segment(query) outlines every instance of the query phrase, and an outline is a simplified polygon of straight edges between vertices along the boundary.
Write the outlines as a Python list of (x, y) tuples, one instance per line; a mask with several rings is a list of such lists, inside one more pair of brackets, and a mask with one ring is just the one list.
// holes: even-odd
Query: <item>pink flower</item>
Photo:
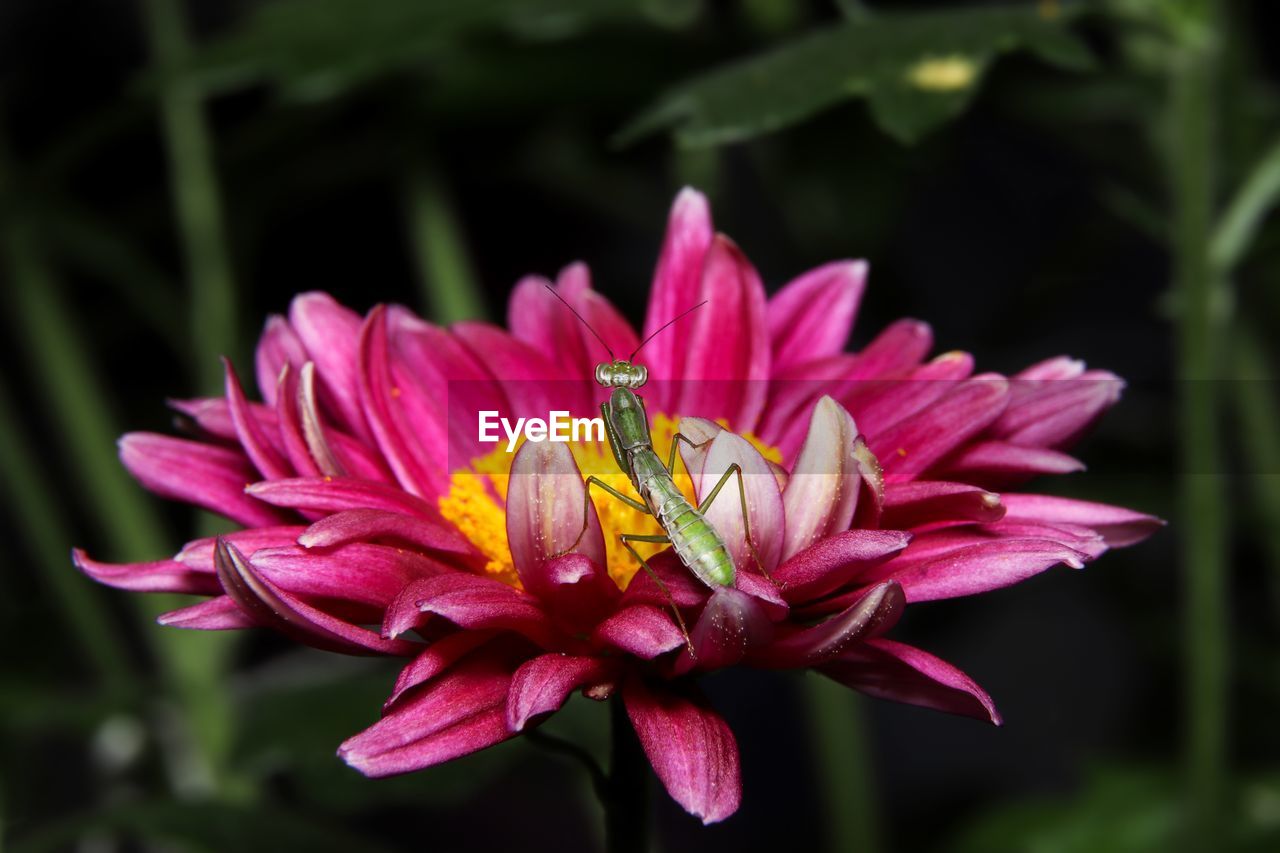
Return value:
[[(409, 657), (378, 722), (341, 745), (343, 759), (372, 777), (424, 768), (505, 740), (558, 709), (575, 690), (595, 699), (619, 696), (653, 767), (674, 799), (708, 823), (731, 816), (741, 799), (738, 754), (731, 730), (698, 692), (694, 674), (723, 667), (811, 668), (865, 693), (1000, 723), (991, 698), (962, 672), (934, 656), (886, 636), (909, 603), (988, 592), (1061, 564), (1079, 568), (1109, 549), (1143, 540), (1161, 521), (1108, 505), (1010, 491), (1035, 476), (1082, 468), (1065, 450), (1119, 397), (1119, 378), (1065, 358), (1050, 359), (1009, 378), (973, 372), (972, 357), (955, 351), (927, 360), (932, 333), (917, 320), (894, 323), (857, 354), (843, 350), (863, 293), (866, 264), (843, 260), (809, 271), (768, 299), (756, 272), (732, 241), (714, 233), (704, 197), (687, 189), (675, 200), (650, 299), (645, 336), (702, 299), (710, 302), (642, 350), (653, 381), (641, 391), (653, 422), (655, 448), (664, 456), (677, 423), (700, 446), (682, 449), (684, 487), (703, 497), (731, 463), (741, 466), (760, 573), (747, 545), (740, 501), (732, 484), (707, 512), (739, 566), (737, 586), (708, 590), (660, 545), (646, 553), (662, 588), (617, 545), (617, 533), (659, 532), (655, 522), (601, 492), (593, 493), (583, 534), (584, 469), (627, 487), (607, 447), (528, 441), (513, 456), (477, 441), (476, 412), (494, 410), (512, 419), (557, 410), (592, 415), (601, 396), (590, 377), (605, 352), (590, 332), (533, 277), (519, 283), (510, 301), (509, 331), (479, 322), (437, 328), (397, 306), (379, 306), (363, 318), (320, 293), (298, 296), (287, 318), (271, 317), (258, 347), (256, 371), (263, 402), (250, 402), (228, 363), (225, 397), (176, 403), (198, 432), (194, 439), (132, 433), (120, 441), (123, 464), (150, 490), (221, 513), (245, 527), (218, 540), (194, 540), (170, 561), (109, 566), (76, 552), (77, 566), (99, 581), (128, 590), (192, 593), (205, 600), (160, 618), (165, 625), (216, 630), (266, 625), (323, 650)], [(563, 270), (554, 288), (617, 353), (632, 352), (641, 338), (589, 282), (585, 266)]]

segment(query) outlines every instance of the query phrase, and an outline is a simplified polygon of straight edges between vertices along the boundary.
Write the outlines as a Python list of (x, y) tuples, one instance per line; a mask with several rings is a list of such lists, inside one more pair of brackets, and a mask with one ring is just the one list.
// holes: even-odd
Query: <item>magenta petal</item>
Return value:
[(451, 570), (423, 555), (397, 547), (360, 542), (354, 542), (325, 551), (309, 550), (297, 545), (259, 550), (249, 557), (253, 567), (282, 589), (293, 594), (373, 606), (380, 610), (388, 606), (402, 589), (415, 580)]
[[(506, 520), (508, 539), (515, 567), (523, 583), (538, 595), (549, 589), (550, 580), (544, 576), (548, 561), (570, 551), (587, 557), (597, 565), (606, 565), (605, 544), (594, 505), (586, 501), (586, 487), (570, 449), (564, 443), (531, 441), (521, 445), (512, 464), (507, 495)], [(584, 511), (588, 525), (583, 533)]]
[(1081, 569), (1089, 555), (1051, 539), (1022, 539), (998, 539), (967, 546), (939, 555), (914, 555), (910, 547), (902, 556), (873, 573), (900, 582), (910, 603), (950, 598), (987, 592), (1014, 584), (1059, 564)]
[(249, 405), (239, 381), (229, 360), (224, 359), (225, 389), (228, 407), (239, 442), (251, 461), (264, 478), (274, 478), (290, 476), (294, 473), (281, 454), (278, 444), (278, 429), (268, 429), (266, 424), (261, 422)]
[(235, 547), (225, 540), (220, 540), (215, 555), (219, 578), (227, 595), (259, 624), (276, 629), (298, 641), (325, 650), (354, 655), (386, 654), (391, 655), (413, 655), (421, 647), (417, 644), (398, 640), (388, 640), (371, 631), (345, 622), (319, 610), (279, 587), (254, 568)]
[(384, 704), (384, 710), (389, 708), (409, 690), (435, 678), (469, 653), (495, 637), (495, 632), (483, 631), (458, 631), (438, 639), (431, 643), (400, 672), (391, 694)]
[(593, 634), (596, 640), (610, 644), (634, 656), (648, 660), (680, 647), (685, 641), (680, 629), (673, 620), (669, 611), (654, 605), (639, 604), (623, 608), (601, 623)]
[(1084, 464), (1068, 454), (1052, 449), (1020, 446), (1000, 441), (981, 441), (966, 446), (938, 465), (932, 473), (943, 479), (977, 481), (985, 484), (1018, 483), (1037, 475), (1071, 473), (1084, 470)]
[(708, 593), (707, 587), (697, 580), (691, 572), (680, 563), (674, 551), (668, 548), (648, 560), (650, 568), (665, 588), (665, 593), (647, 572), (641, 571), (635, 574), (625, 591), (623, 599), (624, 606), (639, 604), (650, 604), (661, 608), (670, 606), (673, 600), (677, 607), (697, 607), (705, 603)]
[(343, 760), (367, 776), (380, 777), (422, 769), (484, 748), (509, 738), (504, 707), (511, 676), (511, 663), (507, 654), (478, 654), (469, 656), (434, 681), (398, 702), (380, 721), (344, 742), (338, 753)]
[(350, 478), (324, 477), (303, 477), (254, 483), (246, 489), (248, 494), (268, 504), (295, 509), (332, 513), (355, 509), (374, 509), (411, 515), (433, 520), (440, 518), (433, 505), (398, 488), (380, 483)]
[(767, 645), (773, 637), (773, 627), (761, 602), (756, 598), (734, 587), (720, 586), (713, 591), (690, 635), (692, 648), (682, 653), (676, 663), (676, 672), (681, 673), (696, 668), (704, 671), (736, 665), (755, 648)]
[[(713, 233), (710, 213), (706, 198), (696, 190), (686, 187), (678, 194), (670, 212), (666, 233), (650, 293), (643, 334), (646, 340), (665, 324), (693, 306), (701, 299), (700, 288), (705, 257), (711, 244)], [(660, 335), (646, 345), (645, 354), (653, 379), (670, 380), (683, 378), (686, 350), (679, 335)], [(657, 410), (673, 411), (674, 400), (656, 399)], [(657, 385), (659, 389), (670, 387), (664, 382)]]
[(546, 614), (533, 596), (496, 580), (460, 572), (451, 572), (411, 583), (405, 587), (387, 609), (383, 629), (384, 636), (394, 637), (418, 626), (421, 614), (434, 614), (461, 627), (474, 630), (505, 630), (518, 632), (545, 646), (551, 644), (549, 623)]
[(198, 442), (149, 433), (128, 433), (119, 440), (120, 459), (131, 474), (148, 489), (162, 496), (194, 504), (226, 516), (245, 526), (269, 526), (280, 523), (284, 516), (277, 510), (245, 494), (245, 487), (258, 477), (242, 452)]
[(900, 378), (867, 381), (850, 388), (843, 398), (850, 410), (856, 412), (856, 419), (864, 434), (875, 435), (906, 418), (927, 408), (956, 388), (959, 383), (972, 375), (974, 364), (973, 357), (966, 353), (954, 351), (942, 354), (926, 363), (914, 368)]
[(72, 560), (76, 568), (98, 582), (120, 589), (144, 592), (162, 592), (209, 595), (221, 593), (221, 587), (213, 574), (197, 572), (173, 559), (142, 563), (116, 564), (104, 563), (93, 560), (82, 549), (73, 549)]
[(1031, 521), (1055, 525), (1064, 523), (1089, 528), (1101, 535), (1108, 546), (1121, 547), (1135, 544), (1145, 539), (1166, 523), (1153, 516), (1116, 506), (1066, 498), (1027, 494), (1008, 494), (1004, 500), (1008, 509), (1006, 519), (1010, 521)]
[(682, 414), (726, 419), (732, 428), (742, 431), (754, 430), (764, 408), (768, 389), (770, 354), (765, 315), (765, 294), (758, 275), (736, 245), (718, 234), (707, 253), (698, 300), (708, 300), (709, 306), (690, 315), (688, 333), (684, 340), (686, 351), (676, 410)]
[(933, 346), (932, 330), (928, 324), (918, 320), (904, 319), (892, 323), (857, 354), (854, 369), (848, 372), (848, 379), (864, 380), (893, 377), (919, 365)]
[[(293, 545), (304, 528), (295, 524), (276, 527), (249, 528), (221, 535), (241, 552), (251, 554), (262, 549)], [(212, 577), (216, 577), (215, 554), (218, 537), (208, 537), (189, 541), (174, 559), (194, 571), (205, 573)]]
[(266, 322), (255, 352), (255, 372), (260, 394), (268, 406), (274, 406), (278, 379), (286, 364), (298, 368), (308, 360), (305, 347), (285, 318), (279, 315), (270, 315)]
[(781, 584), (784, 597), (790, 602), (803, 602), (825, 595), (845, 585), (848, 581), (885, 562), (906, 548), (911, 539), (910, 533), (893, 530), (850, 530), (821, 540), (783, 563), (774, 574), (775, 580)]
[(628, 714), (650, 763), (669, 794), (687, 811), (708, 824), (724, 820), (737, 810), (742, 796), (738, 749), (733, 735), (726, 722), (700, 698), (682, 696), (667, 690), (651, 690), (640, 677), (632, 676), (624, 685), (623, 696)]
[(885, 639), (874, 639), (852, 646), (838, 660), (820, 667), (819, 671), (838, 682), (872, 696), (970, 717), (1001, 725), (1002, 721), (989, 695), (971, 679), (957, 668), (917, 648)]
[(888, 480), (916, 478), (949, 453), (964, 444), (992, 423), (1007, 405), (1009, 390), (1008, 381), (1001, 377), (981, 376), (959, 383), (936, 404), (909, 417), (869, 439), (870, 448), (879, 460)]
[(1106, 371), (1087, 371), (1074, 378), (1048, 379), (1015, 379), (1012, 384), (1012, 395), (1009, 407), (993, 425), (991, 432), (993, 437), (1021, 445), (1057, 448), (1071, 446), (1120, 396), (1125, 384), (1116, 375)]
[(882, 522), (887, 528), (904, 529), (937, 522), (972, 521), (983, 523), (993, 523), (1004, 517), (1006, 509), (999, 495), (965, 483), (920, 480), (887, 484), (885, 488), (885, 501)]
[(301, 532), (297, 539), (298, 544), (306, 548), (325, 548), (356, 541), (389, 540), (407, 544), (445, 558), (458, 559), (468, 564), (478, 559), (474, 546), (454, 528), (406, 514), (378, 509), (352, 509), (326, 516)]
[(861, 490), (861, 472), (853, 452), (858, 430), (851, 416), (830, 397), (823, 396), (813, 412), (808, 435), (793, 468), (783, 497), (786, 529), (782, 558), (786, 559), (808, 547), (818, 540), (848, 529), (853, 519)]
[(828, 263), (804, 274), (786, 285), (768, 301), (768, 323), (772, 345), (772, 362), (775, 370), (835, 354), (842, 351), (849, 337), (865, 286), (867, 265), (865, 261), (846, 260)]
[(512, 677), (506, 706), (506, 727), (513, 732), (521, 731), (532, 718), (558, 710), (574, 690), (607, 677), (612, 668), (602, 660), (594, 657), (581, 657), (554, 653), (540, 656), (522, 664)]
[(308, 360), (315, 362), (323, 387), (322, 398), (334, 408), (333, 413), (347, 432), (366, 440), (371, 438), (359, 397), (359, 342), (362, 323), (360, 316), (338, 303), (326, 293), (313, 292), (296, 296), (290, 306), (290, 324), (307, 350)]
[(617, 585), (604, 567), (582, 554), (570, 553), (547, 561), (535, 575), (538, 579), (536, 587), (528, 587), (529, 591), (540, 598), (554, 615), (571, 633), (589, 632), (604, 614), (611, 612), (622, 594)]
[(164, 613), (157, 617), (157, 622), (163, 626), (195, 630), (237, 630), (255, 627), (259, 624), (244, 611), (227, 594), (218, 596), (192, 605)]
[[(704, 515), (725, 541), (738, 572), (771, 572), (779, 563), (784, 542), (786, 519), (783, 500), (771, 468), (760, 454), (748, 441), (726, 430), (718, 433), (709, 445), (700, 475), (694, 477), (695, 489), (700, 501), (706, 498), (733, 464), (740, 466), (740, 473), (730, 477)], [(750, 530), (762, 566), (757, 566), (747, 542), (739, 478), (745, 491)]]
[(812, 667), (835, 659), (854, 644), (882, 634), (896, 624), (906, 606), (906, 598), (900, 585), (893, 581), (885, 581), (871, 588), (842, 612), (814, 626), (799, 629), (752, 653), (749, 660), (755, 666), (790, 668)]

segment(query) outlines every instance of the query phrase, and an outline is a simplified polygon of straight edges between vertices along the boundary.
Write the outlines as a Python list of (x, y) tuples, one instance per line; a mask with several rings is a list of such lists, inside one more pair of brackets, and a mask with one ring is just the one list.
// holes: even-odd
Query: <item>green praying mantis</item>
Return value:
[(678, 448), (681, 442), (696, 450), (708, 442), (697, 443), (678, 431), (674, 436), (666, 463), (654, 451), (645, 403), (635, 391), (647, 383), (648, 368), (633, 361), (641, 349), (656, 336), (707, 302), (698, 303), (680, 314), (649, 335), (626, 359), (619, 359), (595, 329), (549, 286), (547, 290), (565, 305), (599, 341), (611, 358), (596, 365), (594, 378), (601, 387), (613, 389), (601, 408), (607, 440), (620, 470), (627, 475), (642, 501), (627, 496), (594, 475), (587, 477), (584, 492), (583, 527), (574, 543), (562, 553), (572, 552), (588, 529), (592, 485), (638, 511), (654, 516), (665, 533), (659, 535), (619, 534), (621, 543), (666, 596), (692, 653), (692, 646), (685, 623), (666, 586), (632, 543), (670, 544), (682, 564), (710, 590), (735, 586), (738, 568), (724, 538), (704, 515), (732, 476), (736, 475), (746, 544), (760, 573), (769, 579), (755, 546), (750, 526), (746, 491), (740, 464), (730, 464), (711, 491), (694, 507), (672, 479)]

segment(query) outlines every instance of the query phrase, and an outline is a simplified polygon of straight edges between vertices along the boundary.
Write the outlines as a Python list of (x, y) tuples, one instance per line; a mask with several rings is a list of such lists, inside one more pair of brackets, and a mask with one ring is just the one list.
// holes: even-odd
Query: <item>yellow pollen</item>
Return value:
[[(450, 491), (439, 499), (439, 508), (444, 518), (453, 524), (487, 559), (485, 570), (490, 576), (514, 586), (520, 586), (507, 540), (505, 505), (511, 466), (515, 455), (500, 447), (491, 453), (473, 460), (469, 469), (452, 473)], [(619, 533), (655, 535), (664, 533), (656, 519), (631, 507), (599, 488), (592, 488), (591, 495), (604, 536), (609, 574), (623, 590), (641, 567), (619, 542)], [(593, 474), (616, 490), (638, 501), (640, 497), (631, 484), (627, 475), (619, 469), (607, 442), (586, 441), (567, 443), (584, 477)], [(677, 420), (659, 414), (651, 418), (651, 435), (654, 447), (664, 461), (677, 431)], [(781, 452), (750, 434), (742, 434), (769, 462), (782, 463)], [(674, 480), (682, 492), (693, 502), (694, 496), (692, 480), (681, 462), (677, 462)], [(669, 546), (659, 543), (633, 543), (645, 560)], [(558, 507), (556, 511), (577, 512), (575, 508)]]

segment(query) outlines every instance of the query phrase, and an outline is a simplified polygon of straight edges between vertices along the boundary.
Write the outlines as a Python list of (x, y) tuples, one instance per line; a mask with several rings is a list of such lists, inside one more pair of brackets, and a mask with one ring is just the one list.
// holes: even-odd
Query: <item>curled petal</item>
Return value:
[(786, 530), (782, 558), (787, 559), (820, 539), (848, 529), (853, 519), (862, 487), (861, 472), (853, 453), (858, 430), (851, 416), (831, 398), (823, 396), (813, 414), (808, 436), (791, 473), (783, 500), (785, 508)]
[(379, 722), (342, 743), (338, 753), (344, 761), (367, 776), (381, 777), (422, 769), (490, 746), (512, 736), (506, 725), (504, 708), (513, 666), (509, 654), (472, 654), (431, 683), (404, 697)]
[(359, 394), (359, 344), (362, 321), (359, 315), (338, 303), (326, 293), (312, 292), (299, 295), (291, 303), (289, 316), (290, 324), (307, 351), (308, 359), (316, 364), (322, 386), (321, 397), (333, 409), (332, 413), (347, 432), (367, 441), (372, 438), (367, 426)]
[(917, 648), (885, 639), (873, 639), (850, 647), (837, 660), (819, 667), (820, 672), (838, 682), (872, 696), (976, 718), (1001, 726), (1002, 721), (989, 695), (971, 679), (957, 668)]
[(850, 530), (821, 540), (783, 563), (773, 575), (781, 585), (784, 596), (790, 602), (802, 602), (817, 598), (839, 589), (852, 579), (862, 575), (900, 553), (912, 539), (909, 533), (893, 530)]
[[(221, 536), (242, 553), (252, 554), (261, 549), (283, 547), (294, 544), (304, 528), (295, 524), (275, 527), (250, 528), (225, 534)], [(188, 542), (174, 559), (191, 570), (205, 573), (212, 577), (216, 576), (215, 555), (218, 537), (207, 537)]]
[(227, 595), (258, 624), (274, 628), (302, 643), (326, 650), (353, 655), (385, 654), (392, 655), (413, 655), (420, 646), (404, 641), (384, 638), (373, 632), (338, 619), (310, 605), (279, 587), (254, 568), (235, 547), (225, 540), (220, 540), (215, 555), (219, 578)]
[(894, 581), (885, 581), (871, 588), (842, 612), (816, 625), (791, 632), (773, 643), (754, 652), (749, 661), (756, 666), (795, 668), (815, 666), (834, 660), (854, 644), (882, 634), (896, 624), (906, 606), (906, 598), (900, 585)]
[(435, 678), (461, 659), (496, 636), (496, 632), (486, 631), (464, 631), (449, 634), (431, 643), (400, 672), (391, 694), (384, 704), (384, 710), (389, 708), (409, 690)]
[(586, 557), (598, 565), (606, 565), (604, 540), (594, 505), (586, 500), (586, 487), (568, 446), (562, 443), (529, 441), (522, 445), (513, 461), (508, 489), (506, 518), (508, 539), (515, 567), (523, 583), (532, 590), (547, 589), (551, 581), (544, 576), (548, 561), (571, 551)]
[(613, 667), (597, 657), (581, 657), (554, 653), (540, 656), (526, 662), (517, 669), (511, 680), (506, 707), (506, 727), (513, 732), (522, 731), (531, 719), (558, 710), (574, 690), (607, 679)]
[(308, 359), (305, 347), (285, 318), (279, 315), (270, 315), (266, 322), (255, 352), (255, 372), (260, 394), (268, 406), (274, 406), (278, 379), (283, 369), (288, 365), (298, 368)]
[(175, 560), (122, 564), (103, 563), (92, 559), (81, 549), (73, 549), (72, 556), (74, 566), (98, 582), (120, 589), (144, 592), (163, 592), (211, 595), (221, 593), (221, 588), (215, 576), (208, 573), (197, 572)]
[(536, 572), (537, 584), (528, 588), (543, 601), (554, 615), (574, 632), (590, 631), (602, 616), (612, 611), (622, 593), (605, 568), (582, 554), (570, 553), (547, 561), (540, 571)]
[(300, 510), (310, 510), (325, 513), (335, 513), (353, 509), (374, 509), (411, 515), (430, 520), (439, 520), (439, 514), (432, 504), (390, 485), (351, 478), (325, 477), (302, 477), (255, 483), (245, 489), (246, 493), (268, 504)]
[[(772, 471), (758, 451), (748, 441), (733, 433), (723, 430), (711, 441), (700, 475), (695, 477), (696, 493), (703, 502), (734, 464), (739, 466), (739, 473), (729, 476), (713, 502), (704, 512), (705, 517), (723, 538), (739, 571), (770, 572), (778, 563), (782, 553), (785, 531), (785, 519), (783, 499)], [(751, 537), (761, 563), (758, 568), (747, 540), (742, 501), (743, 493), (746, 499), (746, 516), (750, 522)]]
[(802, 275), (785, 286), (768, 301), (768, 322), (772, 346), (772, 360), (775, 370), (788, 366), (839, 353), (848, 339), (865, 287), (867, 265), (865, 261), (846, 260), (829, 263)]
[(421, 613), (436, 615), (466, 629), (516, 631), (543, 645), (551, 645), (549, 624), (546, 614), (534, 597), (497, 580), (458, 572), (450, 572), (414, 582), (405, 587), (387, 609), (383, 627), (384, 636), (395, 637), (419, 625)]
[(197, 630), (237, 630), (255, 627), (259, 624), (243, 610), (228, 595), (219, 595), (213, 598), (191, 605), (161, 614), (157, 619), (158, 624), (169, 627)]
[(690, 635), (692, 648), (683, 652), (676, 664), (676, 672), (681, 673), (693, 669), (710, 670), (735, 665), (748, 655), (752, 649), (767, 645), (773, 636), (773, 627), (760, 601), (735, 587), (721, 586), (713, 591)]
[(270, 478), (289, 476), (293, 471), (281, 454), (278, 444), (278, 430), (269, 429), (250, 407), (239, 381), (229, 360), (223, 359), (226, 399), (238, 441), (254, 465), (263, 477)]
[(882, 522), (886, 527), (905, 529), (929, 523), (967, 521), (993, 524), (1005, 516), (1006, 508), (999, 495), (965, 483), (920, 480), (887, 484), (885, 488), (885, 504)]
[(741, 802), (741, 784), (738, 749), (727, 723), (698, 697), (680, 695), (668, 690), (651, 689), (639, 676), (632, 676), (623, 685), (623, 697), (629, 717), (649, 761), (668, 792), (684, 809), (709, 825), (733, 815)]
[(599, 624), (594, 633), (594, 639), (611, 645), (639, 658), (649, 660), (680, 647), (685, 641), (681, 632), (668, 611), (654, 605), (638, 604), (623, 608)]
[(306, 548), (326, 548), (358, 541), (387, 540), (404, 543), (448, 559), (459, 559), (466, 563), (475, 562), (477, 553), (473, 545), (453, 528), (420, 517), (378, 509), (350, 509), (326, 516), (301, 532), (297, 539), (298, 544)]

